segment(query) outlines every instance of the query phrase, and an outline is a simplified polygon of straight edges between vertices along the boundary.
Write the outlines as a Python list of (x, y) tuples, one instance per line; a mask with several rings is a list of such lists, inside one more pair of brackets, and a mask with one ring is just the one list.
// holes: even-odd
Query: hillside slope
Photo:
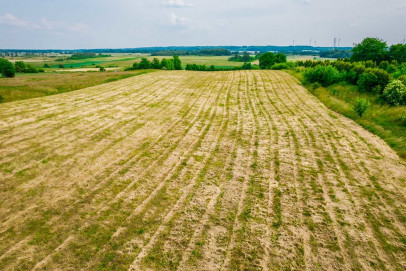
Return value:
[(69, 270), (113, 269), (118, 270), (225, 270), (294, 269), (299, 270), (406, 269), (406, 168), (402, 161), (384, 142), (351, 121), (330, 111), (286, 73), (273, 71), (198, 72), (162, 71), (63, 94), (0, 105), (0, 269)]

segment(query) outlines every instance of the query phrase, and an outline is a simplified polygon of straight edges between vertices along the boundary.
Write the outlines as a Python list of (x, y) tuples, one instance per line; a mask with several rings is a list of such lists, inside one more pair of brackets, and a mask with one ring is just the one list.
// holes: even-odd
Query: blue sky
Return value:
[(332, 46), (334, 37), (340, 38), (342, 46), (349, 46), (369, 36), (382, 38), (390, 44), (401, 42), (406, 34), (406, 0), (277, 0), (227, 0), (68, 0), (0, 0), (0, 48), (31, 48), (35, 49), (56, 48), (70, 49), (79, 48), (121, 48), (149, 46), (191, 45), (291, 45), (295, 39), (295, 44), (309, 44), (323, 46)]

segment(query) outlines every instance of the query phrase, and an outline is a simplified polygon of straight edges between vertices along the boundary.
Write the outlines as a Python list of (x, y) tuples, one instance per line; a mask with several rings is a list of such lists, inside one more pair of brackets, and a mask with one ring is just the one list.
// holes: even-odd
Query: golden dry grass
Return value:
[(406, 169), (401, 159), (381, 140), (346, 118), (331, 112), (286, 73), (273, 71), (198, 72), (176, 71), (161, 71), (68, 93), (0, 105), (0, 270), (9, 270), (262, 270), (401, 270), (406, 268), (406, 208)]

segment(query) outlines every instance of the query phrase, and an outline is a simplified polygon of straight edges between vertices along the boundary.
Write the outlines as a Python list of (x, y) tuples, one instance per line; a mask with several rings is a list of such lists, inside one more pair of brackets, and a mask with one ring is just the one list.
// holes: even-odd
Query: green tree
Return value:
[(181, 61), (179, 57), (180, 56), (175, 55), (173, 56), (174, 68), (176, 70), (182, 70), (182, 66)]
[(174, 60), (172, 59), (165, 59), (165, 58), (161, 60), (161, 63), (162, 69), (172, 70), (176, 69), (174, 67)]
[(27, 65), (22, 61), (16, 61), (15, 64), (15, 68), (16, 72), (20, 73), (25, 72), (25, 71), (27, 67)]
[(244, 70), (251, 70), (252, 68), (251, 63), (245, 62), (242, 66), (241, 68)]
[(374, 74), (371, 72), (365, 72), (359, 76), (357, 83), (361, 91), (372, 92), (372, 91), (379, 83), (378, 77)]
[(391, 60), (395, 60), (399, 63), (403, 63), (406, 62), (406, 44), (397, 44), (391, 46), (389, 52), (389, 56)]
[(277, 53), (275, 56), (275, 63), (282, 63), (287, 62), (287, 58), (285, 54), (281, 53)]
[(5, 77), (14, 77), (16, 72), (15, 67), (11, 62), (6, 59), (0, 59), (0, 74)]
[(276, 59), (275, 58), (275, 54), (271, 52), (267, 52), (267, 53), (262, 54), (259, 59), (259, 65), (261, 69), (268, 69), (274, 64), (275, 64)]
[(138, 68), (141, 69), (147, 69), (151, 68), (151, 62), (146, 58), (142, 58), (140, 63), (139, 64)]
[(371, 60), (380, 63), (380, 62), (388, 59), (387, 43), (382, 40), (375, 38), (366, 38), (360, 43), (355, 45), (355, 46), (352, 50), (353, 54), (351, 57), (352, 62), (353, 61), (366, 61)]
[(152, 68), (155, 69), (161, 69), (162, 67), (160, 62), (159, 59), (155, 58), (154, 58), (152, 62)]

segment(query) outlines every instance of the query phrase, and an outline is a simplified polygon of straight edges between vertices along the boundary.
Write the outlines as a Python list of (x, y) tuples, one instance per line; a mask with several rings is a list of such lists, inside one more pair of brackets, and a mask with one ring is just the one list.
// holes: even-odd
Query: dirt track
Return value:
[(349, 120), (328, 110), (286, 73), (271, 71), (205, 72), (169, 71), (148, 74), (69, 93), (0, 105), (0, 270), (28, 269), (69, 270), (121, 269), (140, 270), (277, 270), (284, 269), (307, 270), (406, 270), (406, 167), (398, 156), (381, 140)]

